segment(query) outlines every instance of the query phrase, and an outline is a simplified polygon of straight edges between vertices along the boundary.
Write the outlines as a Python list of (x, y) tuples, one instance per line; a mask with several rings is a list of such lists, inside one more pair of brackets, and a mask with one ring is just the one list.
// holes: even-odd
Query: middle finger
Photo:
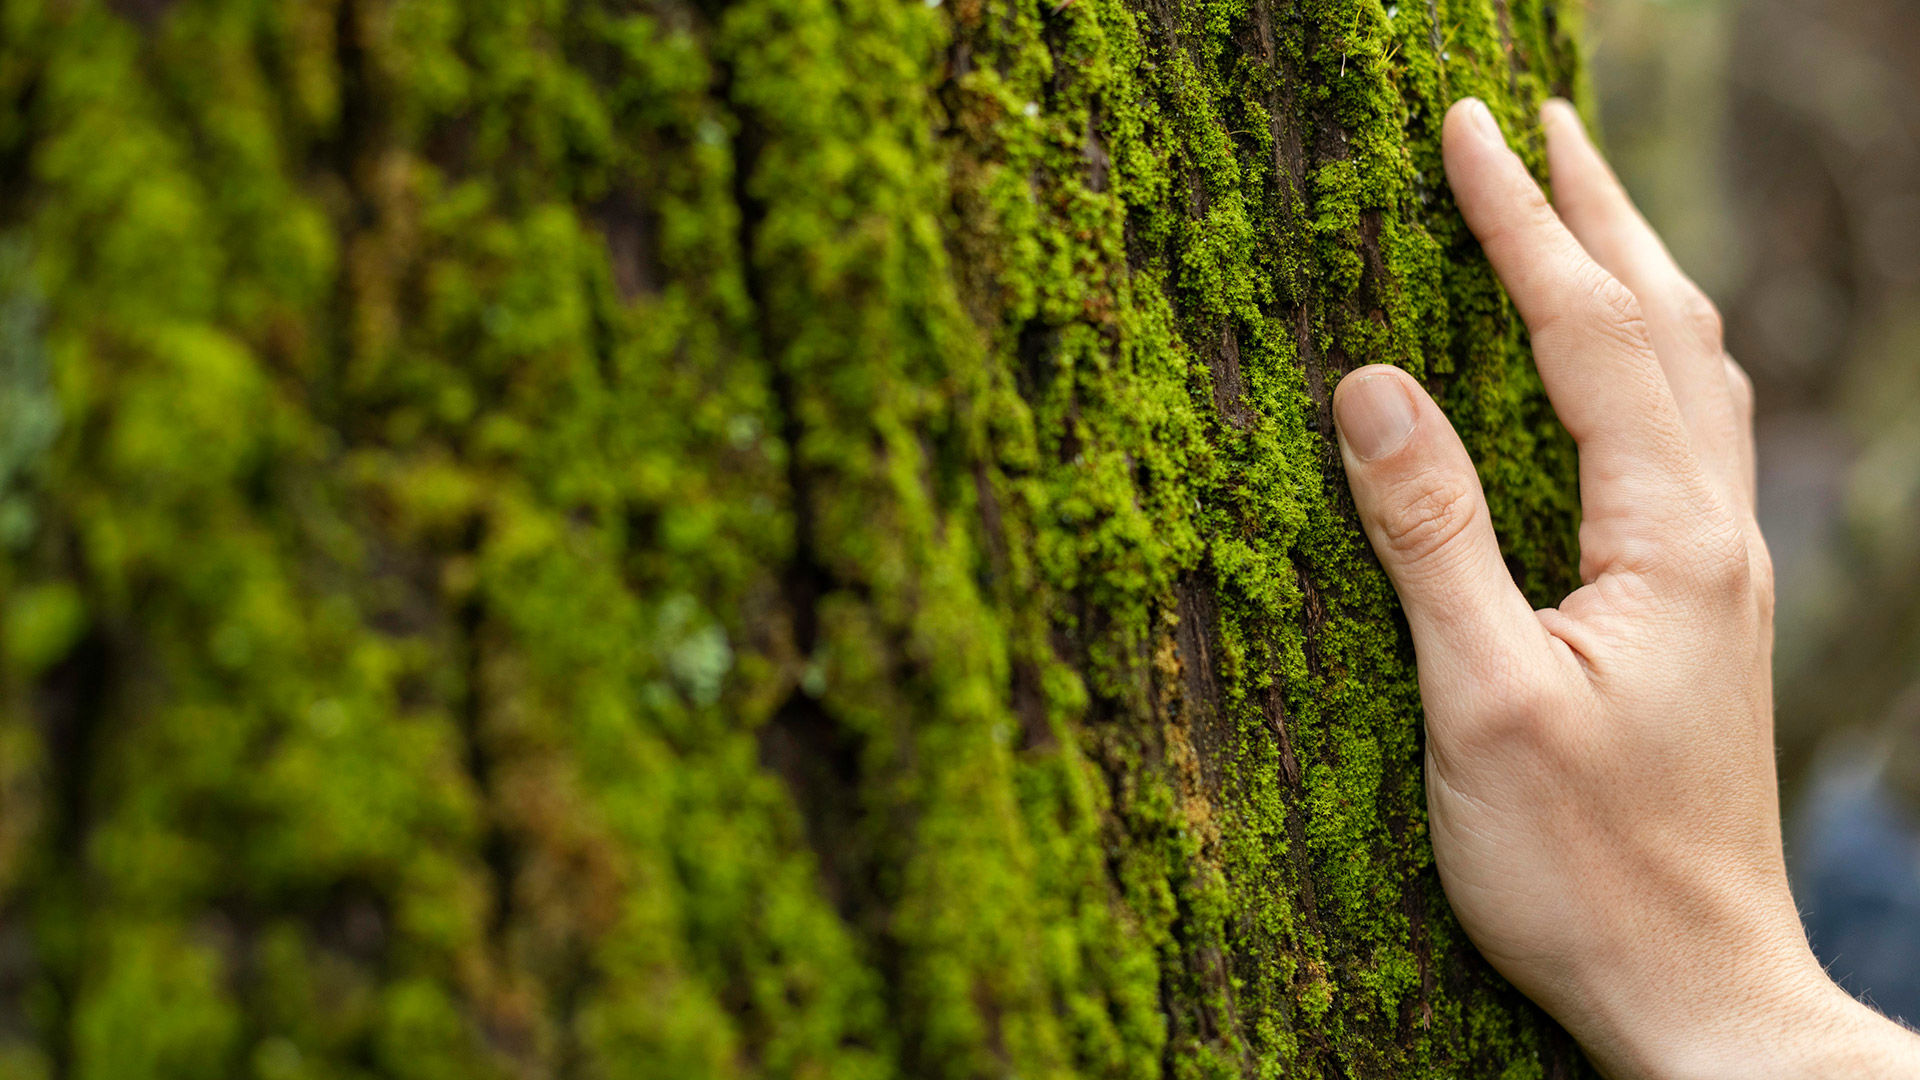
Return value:
[(1738, 422), (1725, 371), (1725, 358), (1719, 315), (1702, 291), (1681, 271), (1653, 229), (1639, 213), (1586, 134), (1577, 112), (1567, 102), (1553, 101), (1542, 109), (1556, 208), (1570, 230), (1595, 261), (1622, 282), (1639, 299), (1656, 352), (1696, 452), (1730, 503), (1749, 512)]

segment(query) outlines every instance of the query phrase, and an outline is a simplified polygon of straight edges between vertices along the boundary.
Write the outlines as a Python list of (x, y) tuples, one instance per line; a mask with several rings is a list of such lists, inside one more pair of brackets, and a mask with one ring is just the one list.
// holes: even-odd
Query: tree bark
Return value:
[(1355, 523), (1331, 435), (1330, 387), (1363, 362), (1403, 365), (1441, 398), (1479, 462), (1514, 574), (1538, 603), (1555, 602), (1576, 571), (1573, 449), (1541, 397), (1521, 327), (1449, 200), (1436, 140), (1449, 101), (1483, 95), (1537, 165), (1539, 101), (1579, 90), (1575, 11), (1557, 0), (1040, 0), (645, 0), (0, 2), (0, 1060), (0, 1073), (29, 1078), (841, 1078), (1584, 1077), (1571, 1041), (1480, 962), (1449, 915), (1425, 834), (1419, 701), (1404, 623)]

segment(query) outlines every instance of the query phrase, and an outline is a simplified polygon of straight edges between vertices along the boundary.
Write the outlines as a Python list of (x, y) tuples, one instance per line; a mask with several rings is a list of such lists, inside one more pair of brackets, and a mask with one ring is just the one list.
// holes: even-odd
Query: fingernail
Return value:
[(1469, 118), (1477, 134), (1485, 140), (1505, 146), (1506, 142), (1504, 135), (1486, 104), (1478, 99), (1469, 99), (1471, 103), (1468, 107)]
[(1398, 449), (1407, 439), (1414, 428), (1416, 416), (1414, 404), (1398, 376), (1372, 373), (1344, 383), (1338, 388), (1335, 405), (1338, 434), (1350, 451), (1362, 461), (1371, 461)]

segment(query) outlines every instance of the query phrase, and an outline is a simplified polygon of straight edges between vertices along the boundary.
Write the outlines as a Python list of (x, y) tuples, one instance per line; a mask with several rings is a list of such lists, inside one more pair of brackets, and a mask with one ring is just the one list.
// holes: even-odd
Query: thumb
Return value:
[(1345, 467), (1363, 526), (1405, 609), (1420, 666), (1420, 678), (1430, 717), (1439, 702), (1469, 703), (1510, 692), (1512, 687), (1487, 685), (1491, 680), (1530, 669), (1528, 653), (1544, 648), (1544, 629), (1510, 576), (1499, 551), (1483, 491), (1466, 450), (1445, 415), (1411, 377), (1398, 369), (1375, 365), (1348, 374), (1335, 390), (1334, 410)]

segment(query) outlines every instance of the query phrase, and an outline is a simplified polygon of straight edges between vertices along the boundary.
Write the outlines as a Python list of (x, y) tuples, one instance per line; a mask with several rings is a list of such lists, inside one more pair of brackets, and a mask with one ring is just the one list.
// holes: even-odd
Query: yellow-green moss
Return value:
[(916, 1077), (1530, 1077), (1581, 1069), (1571, 1044), (1479, 962), (1449, 917), (1425, 841), (1417, 694), (1404, 626), (1355, 526), (1328, 433), (1327, 396), (1342, 372), (1371, 361), (1404, 365), (1442, 397), (1480, 463), (1517, 578), (1547, 600), (1573, 567), (1572, 450), (1542, 400), (1519, 325), (1448, 200), (1435, 139), (1453, 98), (1483, 94), (1537, 162), (1534, 107), (1579, 85), (1572, 9), (1553, 0), (1187, 0), (924, 0), (83, 2), (0, 1), (0, 836), (0, 1071), (31, 1078)]

